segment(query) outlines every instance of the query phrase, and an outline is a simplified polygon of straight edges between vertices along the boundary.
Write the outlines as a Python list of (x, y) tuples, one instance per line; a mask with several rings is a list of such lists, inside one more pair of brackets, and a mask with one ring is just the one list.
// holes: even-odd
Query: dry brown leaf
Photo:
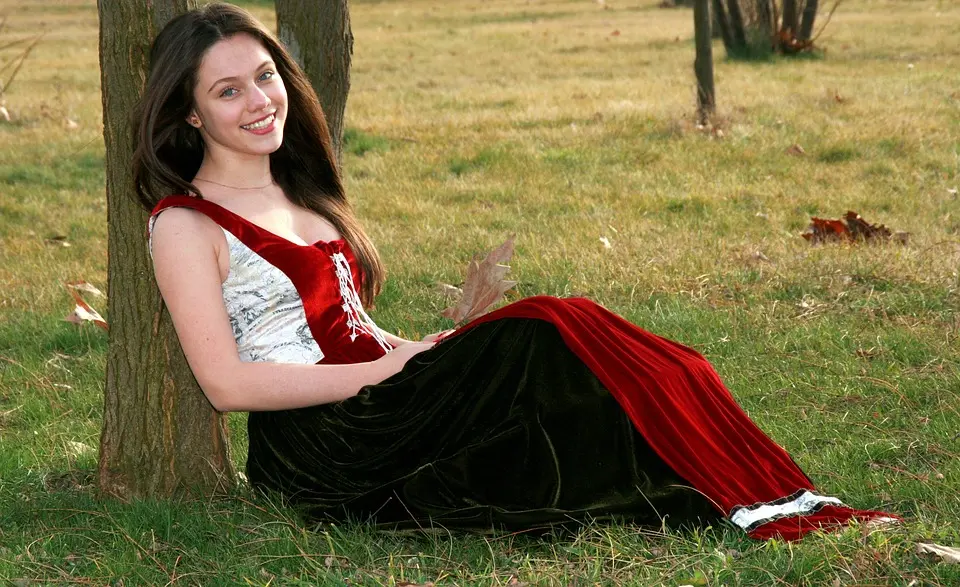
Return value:
[(786, 149), (786, 153), (792, 155), (798, 156), (802, 156), (806, 154), (805, 150), (800, 144), (795, 143)]
[(85, 281), (78, 281), (76, 282), (69, 282), (64, 284), (69, 288), (79, 291), (87, 292), (99, 297), (103, 297), (104, 295), (99, 289)]
[(55, 235), (45, 239), (45, 242), (48, 244), (59, 246), (67, 248), (73, 246), (67, 241), (67, 237), (63, 235)]
[(449, 298), (458, 296), (462, 295), (463, 291), (461, 288), (451, 285), (443, 283), (438, 282), (435, 288), (437, 292)]
[(67, 288), (74, 300), (76, 305), (72, 313), (64, 318), (65, 321), (80, 325), (88, 321), (92, 322), (104, 330), (108, 330), (108, 326), (105, 320), (91, 307), (85, 302), (75, 288), (67, 284)]
[(489, 308), (503, 299), (505, 293), (516, 285), (515, 281), (503, 280), (510, 268), (507, 264), (511, 259), (514, 249), (514, 235), (487, 255), (482, 261), (474, 259), (469, 263), (462, 296), (458, 304), (444, 310), (441, 315), (459, 324), (466, 323), (486, 313)]
[(812, 217), (810, 227), (801, 235), (813, 244), (838, 241), (849, 242), (871, 242), (888, 241), (892, 239), (900, 244), (908, 244), (910, 233), (899, 231), (895, 233), (883, 225), (872, 224), (867, 222), (857, 213), (849, 210), (842, 219), (828, 219)]
[(932, 554), (942, 559), (944, 562), (956, 564), (960, 564), (960, 549), (940, 545), (932, 543), (918, 543), (916, 550), (918, 554)]

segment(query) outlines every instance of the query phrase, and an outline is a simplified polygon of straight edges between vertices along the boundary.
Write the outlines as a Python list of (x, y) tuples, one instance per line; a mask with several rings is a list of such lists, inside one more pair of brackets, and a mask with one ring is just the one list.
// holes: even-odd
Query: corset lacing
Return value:
[(340, 295), (344, 301), (341, 307), (347, 315), (347, 325), (351, 330), (350, 338), (353, 342), (358, 336), (358, 331), (364, 332), (373, 337), (384, 351), (389, 352), (393, 349), (387, 342), (373, 321), (366, 313), (354, 286), (349, 263), (342, 253), (338, 252), (331, 255), (339, 282)]

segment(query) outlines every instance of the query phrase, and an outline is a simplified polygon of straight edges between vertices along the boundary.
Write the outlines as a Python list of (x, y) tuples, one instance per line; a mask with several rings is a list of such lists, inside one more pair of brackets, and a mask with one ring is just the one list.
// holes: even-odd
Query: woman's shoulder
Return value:
[(157, 247), (175, 246), (180, 247), (193, 247), (199, 245), (212, 245), (217, 246), (225, 239), (219, 226), (215, 221), (198, 209), (186, 206), (166, 206), (162, 207), (158, 206), (151, 216), (148, 228), (148, 234), (151, 246), (151, 252), (155, 251)]

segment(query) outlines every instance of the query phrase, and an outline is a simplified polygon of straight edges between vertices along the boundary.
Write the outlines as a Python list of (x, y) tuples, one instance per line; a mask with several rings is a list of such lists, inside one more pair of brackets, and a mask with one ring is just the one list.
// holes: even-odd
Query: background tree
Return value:
[(695, 30), (696, 54), (694, 67), (697, 81), (697, 114), (699, 124), (706, 125), (715, 110), (714, 75), (712, 49), (712, 42), (709, 0), (695, 0), (693, 8)]
[[(747, 57), (777, 52), (784, 54), (796, 54), (813, 48), (814, 27), (820, 6), (819, 0), (713, 0), (714, 25), (723, 41), (729, 57)], [(835, 0), (830, 11), (831, 15), (841, 0)]]
[(343, 120), (350, 83), (349, 78), (353, 45), (347, 0), (276, 0), (276, 7), (278, 36), (307, 74), (313, 87), (317, 93), (328, 123), (338, 160), (342, 161), (341, 141), (343, 133)]
[(150, 42), (174, 15), (196, 6), (196, 0), (154, 0), (148, 3), (98, 0), (99, 39), (104, 135), (106, 150), (106, 187), (108, 214), (108, 283), (110, 332), (103, 426), (100, 446), (99, 481), (102, 492), (121, 497), (167, 496), (191, 491), (206, 494), (233, 485), (234, 477), (225, 416), (213, 410), (197, 385), (183, 355), (171, 321), (155, 283), (144, 236), (146, 215), (135, 200), (130, 172), (134, 129), (130, 115), (141, 95), (148, 66)]

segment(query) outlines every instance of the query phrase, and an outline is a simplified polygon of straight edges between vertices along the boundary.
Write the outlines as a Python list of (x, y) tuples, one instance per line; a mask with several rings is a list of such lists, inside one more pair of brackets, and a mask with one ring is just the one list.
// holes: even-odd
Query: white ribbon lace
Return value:
[(359, 332), (363, 332), (373, 337), (384, 351), (389, 352), (393, 349), (387, 342), (373, 321), (366, 313), (354, 286), (350, 266), (345, 256), (338, 252), (331, 255), (339, 282), (340, 294), (344, 301), (341, 307), (347, 315), (347, 325), (351, 331), (350, 338), (353, 342), (357, 337)]

